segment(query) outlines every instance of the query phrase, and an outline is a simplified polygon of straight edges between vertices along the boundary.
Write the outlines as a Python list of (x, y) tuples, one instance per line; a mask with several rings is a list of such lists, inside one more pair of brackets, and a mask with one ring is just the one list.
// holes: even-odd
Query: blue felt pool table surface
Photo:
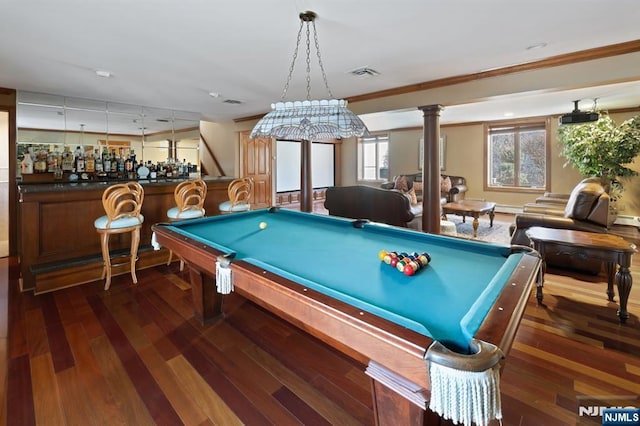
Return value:
[[(280, 209), (265, 209), (231, 215), (217, 216), (171, 224), (172, 230), (226, 253), (234, 253), (234, 260), (242, 260), (369, 312), (439, 341), (465, 349), (524, 254), (514, 253), (506, 246), (417, 232), (380, 224), (366, 223), (359, 227), (353, 226), (354, 220)], [(403, 252), (428, 252), (432, 258), (430, 264), (412, 276), (407, 276), (379, 259), (380, 250)], [(260, 229), (260, 222), (266, 223), (266, 228)]]

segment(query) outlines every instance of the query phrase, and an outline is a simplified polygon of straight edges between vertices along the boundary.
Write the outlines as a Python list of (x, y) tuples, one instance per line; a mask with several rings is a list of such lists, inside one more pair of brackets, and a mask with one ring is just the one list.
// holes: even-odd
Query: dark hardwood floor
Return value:
[[(179, 272), (177, 264), (138, 271), (139, 284), (131, 285), (129, 275), (115, 276), (110, 291), (105, 292), (100, 281), (39, 296), (19, 292), (11, 257), (0, 259), (1, 300), (9, 305), (0, 318), (0, 352), (6, 349), (7, 368), (0, 372), (6, 395), (1, 418), (9, 425), (125, 425), (340, 424), (371, 424), (373, 419), (369, 381), (361, 365), (235, 294), (224, 300), (225, 319), (204, 328), (193, 319), (188, 272)], [(615, 304), (606, 300), (604, 276), (583, 276), (550, 270), (546, 280), (544, 306), (538, 306), (532, 294), (502, 376), (502, 399), (505, 425), (598, 425), (600, 417), (580, 416), (580, 407), (620, 405), (640, 406), (640, 258), (635, 256), (631, 273), (635, 282), (628, 306), (630, 317), (626, 326), (618, 323)]]

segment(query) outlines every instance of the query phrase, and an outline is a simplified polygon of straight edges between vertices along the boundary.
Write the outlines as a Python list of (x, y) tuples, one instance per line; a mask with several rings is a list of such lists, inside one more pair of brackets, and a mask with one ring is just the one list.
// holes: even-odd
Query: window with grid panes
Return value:
[(389, 139), (387, 134), (380, 134), (362, 138), (358, 138), (357, 148), (358, 174), (358, 180), (370, 181), (385, 180), (389, 178), (388, 174), (389, 164)]

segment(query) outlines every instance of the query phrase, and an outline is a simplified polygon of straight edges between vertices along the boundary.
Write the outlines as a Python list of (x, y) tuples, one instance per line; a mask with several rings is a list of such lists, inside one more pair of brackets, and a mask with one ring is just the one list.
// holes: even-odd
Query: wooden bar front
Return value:
[[(119, 182), (83, 182), (73, 183), (22, 184), (18, 186), (19, 203), (18, 208), (18, 250), (20, 259), (21, 287), (23, 291), (33, 291), (37, 294), (101, 279), (102, 273), (102, 260), (99, 237), (94, 228), (94, 220), (104, 214), (101, 197), (103, 192), (108, 186)], [(144, 188), (145, 194), (142, 210), (144, 218), (137, 268), (142, 269), (158, 265), (168, 260), (168, 250), (154, 251), (151, 246), (151, 227), (154, 223), (167, 222), (166, 211), (175, 205), (173, 194), (175, 187), (181, 180), (168, 179), (153, 181), (140, 181)], [(207, 216), (219, 214), (218, 205), (227, 199), (227, 187), (232, 178), (205, 178), (208, 189), (205, 206)], [(111, 237), (110, 248), (112, 253), (128, 253), (130, 241), (128, 233)], [(129, 272), (128, 263), (122, 261), (122, 265), (114, 266), (113, 276)]]

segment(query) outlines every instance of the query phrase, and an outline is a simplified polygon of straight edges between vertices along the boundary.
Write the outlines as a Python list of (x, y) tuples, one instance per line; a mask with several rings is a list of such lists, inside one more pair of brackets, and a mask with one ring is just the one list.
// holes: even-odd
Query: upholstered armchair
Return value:
[[(538, 226), (561, 229), (567, 229), (601, 233), (607, 233), (609, 224), (609, 196), (598, 179), (588, 178), (579, 183), (568, 196), (561, 194), (546, 194), (534, 203), (524, 205), (523, 213), (515, 215), (515, 222), (511, 227), (511, 243), (529, 246), (530, 241), (526, 234), (526, 230), (531, 227)], [(597, 273), (600, 269), (600, 264), (596, 262), (559, 255), (552, 254), (547, 256), (546, 263), (561, 267), (582, 270), (592, 273)]]
[(461, 176), (441, 175), (441, 196), (445, 197), (447, 202), (457, 202), (465, 199), (465, 195), (467, 191), (466, 179)]

